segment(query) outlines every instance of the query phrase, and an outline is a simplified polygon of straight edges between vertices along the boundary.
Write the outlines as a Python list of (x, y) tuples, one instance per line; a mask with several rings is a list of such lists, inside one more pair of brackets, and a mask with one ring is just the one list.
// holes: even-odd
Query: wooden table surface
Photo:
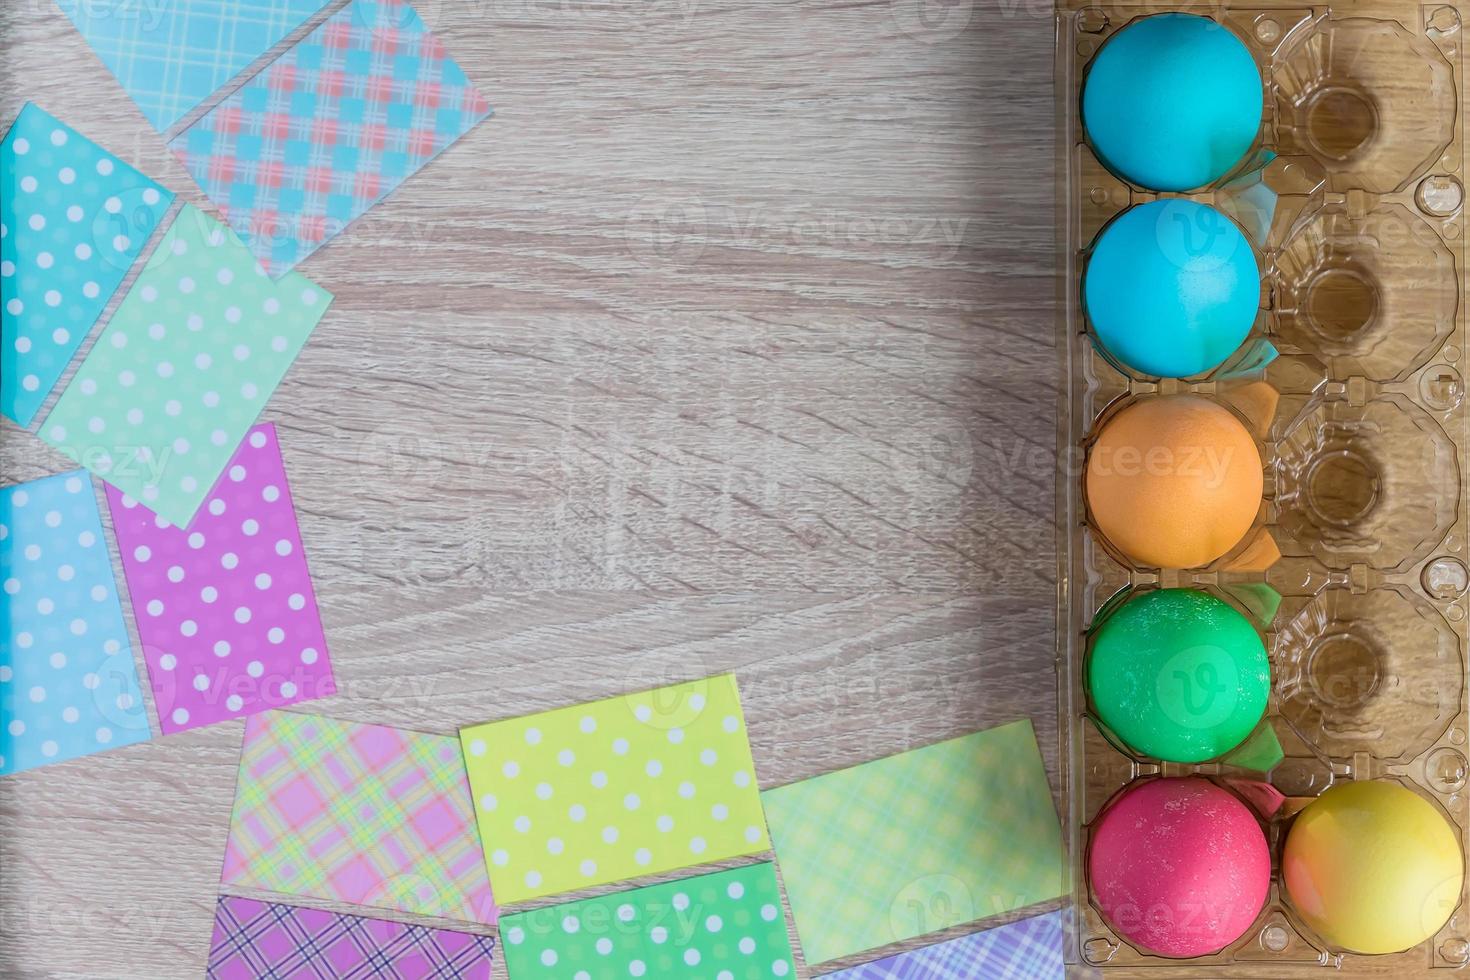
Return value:
[[(298, 709), (434, 732), (722, 671), (739, 673), (761, 784), (769, 787), (1010, 720), (1031, 717), (1056, 786), (1053, 496), (1054, 396), (1052, 23), (1048, 7), (1017, 0), (426, 0), (419, 9), (497, 108), (492, 118), (301, 267), (338, 299), (264, 414), (278, 425), (342, 694)], [(173, 980), (202, 974), (243, 729), (232, 722), (0, 780), (0, 976)], [(0, 2), (0, 125), (32, 99), (197, 204), (211, 206), (50, 0)], [(0, 436), (0, 483), (68, 469), (65, 459), (7, 422)]]

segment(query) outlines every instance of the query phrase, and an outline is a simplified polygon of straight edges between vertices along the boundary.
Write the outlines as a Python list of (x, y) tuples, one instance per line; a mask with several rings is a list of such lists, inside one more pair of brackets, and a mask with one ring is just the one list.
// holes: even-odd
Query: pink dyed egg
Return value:
[(1251, 811), (1233, 795), (1203, 778), (1169, 778), (1140, 783), (1119, 797), (1098, 817), (1089, 855), (1089, 869), (1093, 899), (1110, 925), (1122, 938), (1146, 952), (1169, 957), (1192, 957), (1215, 953), (1239, 938), (1251, 925), (1265, 903), (1269, 884), (1270, 859), (1264, 834)]

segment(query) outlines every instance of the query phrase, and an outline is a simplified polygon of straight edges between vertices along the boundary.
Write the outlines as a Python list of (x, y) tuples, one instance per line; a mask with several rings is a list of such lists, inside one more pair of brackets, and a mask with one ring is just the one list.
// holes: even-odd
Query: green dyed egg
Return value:
[(1237, 747), (1249, 736), (1265, 713), (1270, 685), (1269, 661), (1263, 642), (1251, 622), (1225, 602), (1206, 593), (1188, 589), (1165, 589), (1139, 594), (1124, 603), (1094, 629), (1087, 667), (1088, 686), (1098, 719), (1122, 741), (1141, 755), (1164, 761), (1191, 763), (1214, 759)]

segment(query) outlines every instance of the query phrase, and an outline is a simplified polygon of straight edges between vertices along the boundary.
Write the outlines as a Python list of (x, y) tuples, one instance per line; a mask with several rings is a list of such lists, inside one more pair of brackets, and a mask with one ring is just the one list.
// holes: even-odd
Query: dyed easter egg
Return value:
[(1212, 20), (1188, 14), (1168, 13), (1135, 20), (1105, 43), (1089, 66), (1082, 93), (1082, 118), (1090, 144), (1103, 164), (1120, 176), (1146, 188), (1165, 191), (1188, 191), (1215, 181), (1237, 164), (1253, 146), (1263, 118), (1263, 86), (1259, 68), (1245, 45), (1234, 33)]
[(1095, 244), (1084, 274), (1083, 297), (1089, 323), (1097, 341), (1125, 367), (1153, 377), (1189, 377), (1215, 369), (1238, 349), (1256, 321), (1262, 279), (1253, 249), (1236, 224), (1216, 209), (1187, 200), (1159, 200), (1130, 209), (1106, 227)]
[(1099, 720), (1125, 744), (1143, 756), (1166, 761), (1192, 763), (1218, 758), (1241, 744), (1264, 716), (1270, 685), (1269, 661), (1263, 641), (1249, 620), (1220, 598), (1192, 589), (1161, 589), (1138, 594), (1121, 605), (1093, 630), (1087, 665), (1088, 688)]
[(1456, 830), (1433, 805), (1409, 789), (1390, 781), (1359, 781), (1332, 786), (1298, 815), (1288, 833), (1282, 859), (1282, 875), (1290, 901), (1303, 920), (1333, 949), (1375, 954), (1407, 950), (1435, 934), (1449, 919), (1460, 899), (1465, 868)]
[(1121, 938), (1146, 952), (1169, 957), (1192, 957), (1215, 953), (1245, 934), (1264, 905), (1269, 885), (1271, 864), (1265, 836), (1251, 811), (1233, 795), (1203, 778), (1161, 778), (1135, 785), (1110, 804), (1097, 819), (1088, 856), (1091, 891), (1099, 911)]
[(1143, 567), (1192, 568), (1216, 560), (1240, 542), (1253, 523), (1263, 497), (1263, 475), (1260, 455), (1249, 432), (1235, 416), (1218, 404), (1198, 395), (1151, 396), (1135, 401), (1107, 420), (1088, 453), (1085, 481), (1088, 507), (1094, 526), (1123, 554)]

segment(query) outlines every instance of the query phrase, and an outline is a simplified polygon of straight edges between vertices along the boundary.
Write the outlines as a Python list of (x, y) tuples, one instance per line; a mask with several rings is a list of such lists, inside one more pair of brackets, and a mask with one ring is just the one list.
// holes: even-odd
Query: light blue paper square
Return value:
[(26, 105), (0, 144), (0, 336), (0, 412), (23, 426), (29, 425), (172, 202), (173, 194), (33, 104)]
[(58, 0), (58, 4), (158, 132), (164, 132), (325, 6), (325, 0), (79, 0)]
[(93, 486), (86, 474), (79, 471), (0, 489), (0, 776), (150, 739), (150, 730)]

